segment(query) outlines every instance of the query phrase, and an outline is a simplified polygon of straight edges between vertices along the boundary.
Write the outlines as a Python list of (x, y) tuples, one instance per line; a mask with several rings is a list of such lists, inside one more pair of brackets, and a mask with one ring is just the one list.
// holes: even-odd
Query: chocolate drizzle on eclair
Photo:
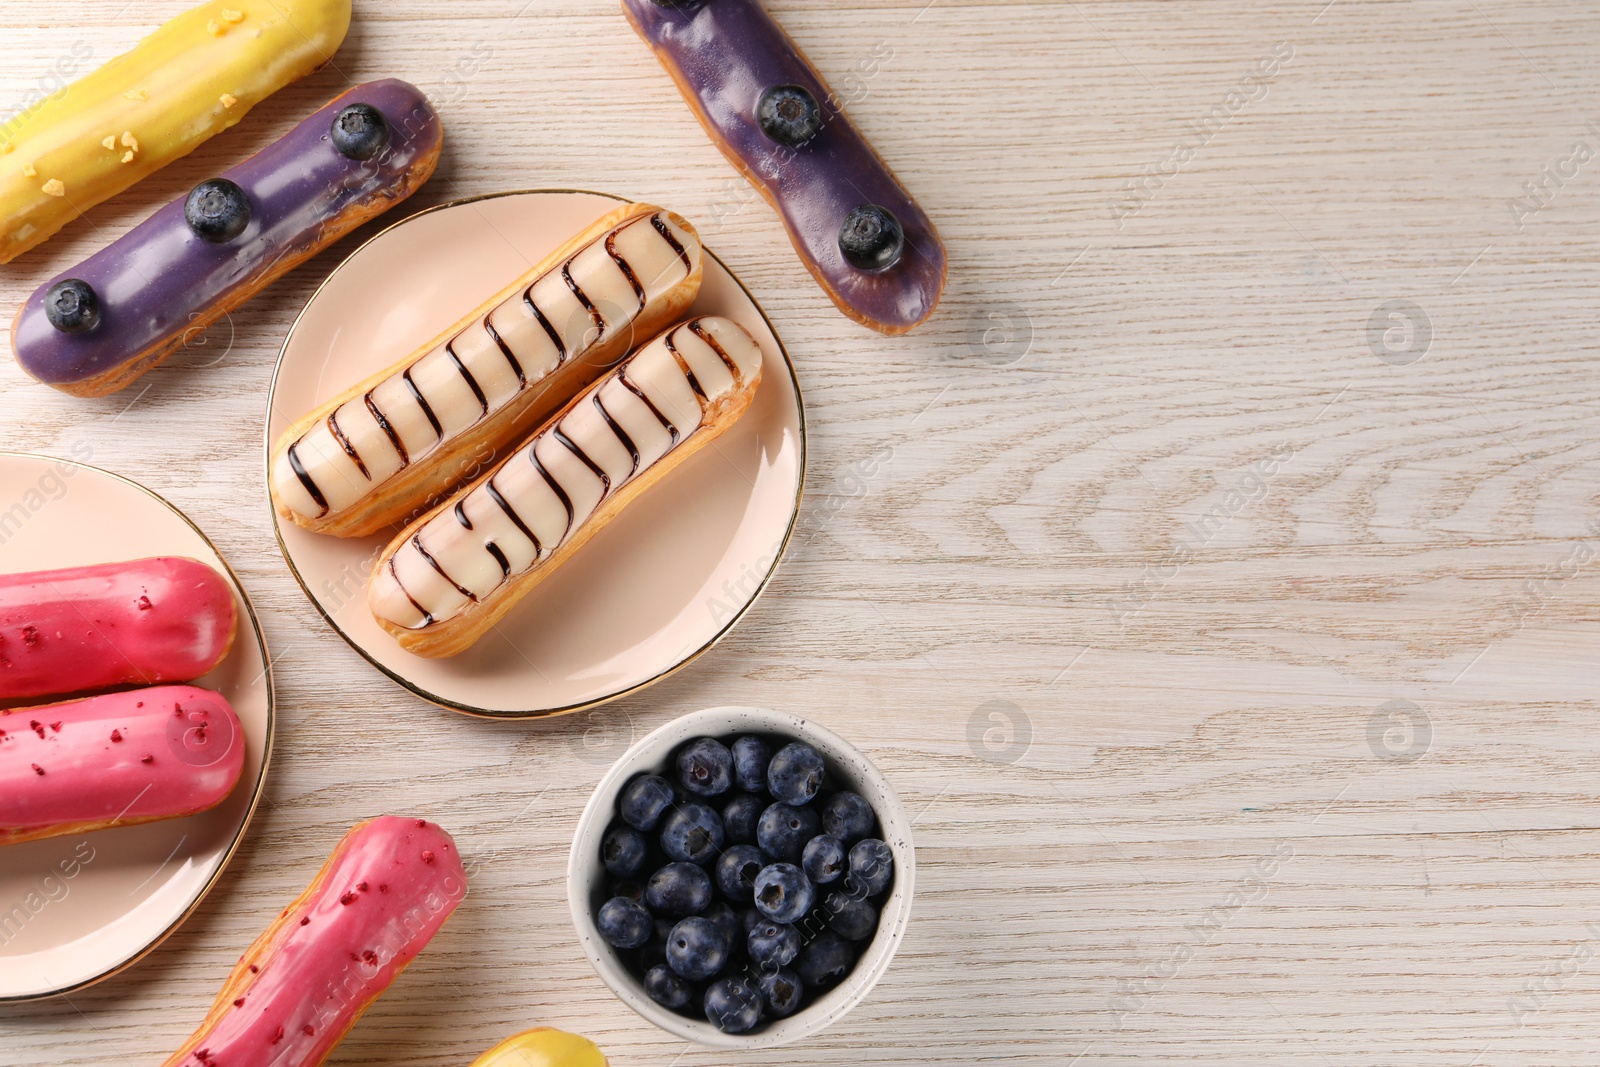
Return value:
[(554, 479), (538, 457), (536, 447), (530, 446), (528, 450), (532, 464), (562, 504), (566, 513), (566, 526), (563, 532), (562, 539), (569, 533), (575, 520), (575, 510), (571, 498), (558, 481)]
[(492, 324), (492, 312), (484, 317), (482, 324), (484, 329), (504, 356), (517, 377), (519, 388), (526, 386), (527, 382), (525, 373), (520, 363), (504, 340)]
[(487, 416), (489, 411), (488, 399), (479, 383), (454, 350), (453, 346), (454, 342), (446, 342), (445, 351), (455, 368), (464, 380), (481, 406), (481, 412), (483, 416)]
[(403, 442), (374, 400), (370, 389), (363, 396), (364, 404), (379, 426), (396, 450), (402, 467), (409, 465), (409, 456)]
[(738, 374), (738, 368), (720, 343), (704, 328), (702, 320), (697, 318), (687, 323), (687, 328), (711, 348), (728, 367), (737, 380)]
[(412, 377), (413, 368), (409, 368), (401, 374), (403, 380), (413, 398), (426, 417), (438, 439), (443, 440), (443, 427), (429, 402), (416, 385)]
[[(491, 537), (484, 542), (485, 549), (501, 568), (502, 578), (508, 577), (511, 572), (510, 562), (496, 542)], [(471, 531), (475, 529), (465, 511), (465, 498), (456, 503), (452, 511), (459, 524), (465, 529)], [(510, 519), (525, 533), (527, 532), (520, 519), (490, 486), (490, 491)], [(528, 538), (533, 539), (530, 533)]]
[(604, 244), (606, 252), (622, 272), (633, 290), (639, 302), (639, 310), (643, 310), (647, 303), (646, 293), (633, 268), (624, 257), (619, 254), (616, 247), (617, 230), (607, 235)]
[(551, 435), (562, 445), (570, 451), (593, 473), (600, 479), (602, 486), (602, 499), (610, 492), (612, 481), (609, 475), (579, 446), (571, 440), (558, 422)]
[(588, 313), (592, 323), (597, 332), (591, 343), (596, 343), (605, 337), (607, 328), (606, 320), (596, 306), (572, 277), (570, 269), (573, 261), (569, 260), (561, 269), (561, 277), (573, 295)]
[[(639, 449), (628, 433), (617, 422), (606, 409), (598, 390), (592, 397), (593, 404), (609, 428), (628, 451), (631, 457), (631, 466), (628, 477), (631, 477), (638, 472), (641, 459)], [(607, 485), (609, 486), (609, 479), (605, 479)]]
[(485, 485), (486, 493), (508, 518), (522, 535), (526, 537), (533, 545), (536, 555), (543, 549), (539, 539), (526, 524), (519, 514), (506, 500), (496, 487), (492, 478)]
[(362, 476), (370, 480), (371, 476), (363, 460), (351, 444), (346, 434), (342, 431), (337, 422), (337, 411), (329, 414), (327, 421), (329, 429), (344, 451), (356, 465)]
[(674, 423), (667, 419), (652, 400), (639, 388), (628, 379), (625, 368), (620, 370), (617, 375), (617, 381), (626, 389), (644, 403), (651, 413), (669, 433), (669, 439), (672, 444), (676, 444), (680, 435), (679, 431)]
[(658, 212), (650, 218), (651, 224), (672, 248), (679, 257), (686, 269), (691, 269), (690, 258), (685, 247), (667, 225)]
[(547, 317), (537, 306), (531, 298), (531, 286), (521, 294), (523, 302), (545, 332), (556, 349), (558, 366), (565, 363), (568, 357), (568, 353), (564, 341)]
[[(410, 593), (406, 592), (406, 596), (412, 607), (423, 616), (423, 626), (432, 625), (435, 621), (434, 616), (425, 609)], [(395, 558), (391, 556), (388, 563), (388, 570), (391, 577), (399, 588), (404, 592), (404, 584), (399, 582)]]
[(471, 601), (476, 602), (477, 596), (454, 580), (449, 575), (422, 543), (419, 534), (413, 537), (411, 542), (423, 560), (460, 593)]
[(698, 398), (703, 402), (708, 400), (707, 395), (693, 371), (679, 351), (670, 333), (665, 337), (664, 346), (673, 357), (686, 377), (687, 381)]
[(295, 475), (325, 515), (328, 509), (328, 504), (324, 495), (314, 480), (310, 477), (297, 453), (297, 445), (291, 445), (287, 451), (287, 458)]

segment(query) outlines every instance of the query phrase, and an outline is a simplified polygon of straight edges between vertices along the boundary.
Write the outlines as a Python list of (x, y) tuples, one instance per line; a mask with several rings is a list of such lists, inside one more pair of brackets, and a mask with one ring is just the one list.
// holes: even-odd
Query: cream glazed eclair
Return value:
[(702, 275), (702, 248), (695, 228), (675, 214), (647, 204), (627, 204), (601, 218), (432, 341), (404, 359), (356, 385), (292, 425), (278, 440), (270, 460), (269, 490), (279, 515), (313, 532), (360, 537), (415, 518), (462, 480), (465, 470), (485, 453), (511, 447), (630, 350), (639, 338), (651, 337), (679, 317), (698, 293)]
[(428, 657), (453, 656), (467, 649), (522, 598), (583, 545), (633, 499), (726, 430), (748, 409), (761, 378), (762, 353), (746, 329), (726, 318), (709, 316), (688, 320), (656, 338), (579, 396), (501, 464), (406, 528), (378, 557), (369, 586), (369, 605), (378, 623), (408, 651)]

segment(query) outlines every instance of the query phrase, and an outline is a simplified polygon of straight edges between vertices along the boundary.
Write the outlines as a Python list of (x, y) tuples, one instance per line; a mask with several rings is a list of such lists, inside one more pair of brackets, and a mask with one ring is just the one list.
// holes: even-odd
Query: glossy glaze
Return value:
[(466, 873), (452, 837), (436, 824), (413, 818), (382, 816), (359, 823), (344, 836), (310, 886), (242, 956), (200, 1028), (164, 1067), (314, 1067), (322, 1063), (355, 1021), (430, 941), (467, 893)]
[[(820, 75), (757, 0), (704, 0), (673, 7), (646, 0), (622, 0), (630, 21), (674, 78), (688, 103), (726, 156), (778, 210), (803, 261), (842, 311), (857, 321), (889, 334), (903, 333), (926, 319), (937, 305), (946, 279), (946, 252), (931, 221), (849, 119)], [(839, 248), (839, 232), (851, 209), (872, 203), (891, 209), (905, 230), (906, 246), (898, 264), (881, 271), (864, 271), (848, 264)], [(760, 128), (755, 111), (763, 91), (778, 85), (802, 85), (821, 103), (826, 119), (820, 134), (798, 149), (773, 142)]]
[(238, 783), (245, 756), (244, 730), (229, 703), (218, 693), (190, 686), (158, 686), (0, 713), (0, 844), (68, 833), (195, 814), (220, 804)]
[[(169, 20), (130, 51), (114, 58), (0, 128), (0, 264), (47, 239), (78, 215), (193, 150), (210, 137), (238, 123), (261, 99), (326, 64), (342, 42), (350, 25), (351, 0), (209, 0)], [(60, 22), (78, 13), (63, 7), (40, 17)]]
[(566, 411), (485, 477), (428, 518), (406, 529), (380, 558), (369, 587), (369, 604), (380, 621), (405, 630), (424, 631), (494, 599), (518, 595), (517, 580), (586, 534), (586, 525), (625, 487), (648, 476), (663, 459), (697, 435), (720, 407), (739, 394), (746, 405), (760, 378), (761, 351), (749, 333), (730, 319), (708, 316), (689, 320), (650, 342), (571, 402)]
[(280, 514), (308, 527), (373, 504), (411, 467), (456, 449), (490, 428), (493, 419), (508, 420), (561, 376), (578, 374), (578, 389), (603, 368), (574, 366), (596, 360), (602, 346), (625, 352), (636, 330), (653, 326), (667, 304), (681, 301), (686, 282), (698, 286), (701, 250), (695, 229), (678, 216), (645, 204), (622, 209), (618, 224), (603, 228), (547, 269), (534, 268), (492, 307), (474, 312), (441, 340), (394, 368), (360, 392), (319, 413), (321, 417), (280, 443), (272, 460), (271, 486)]
[(124, 562), (0, 576), (0, 703), (107, 688), (115, 686), (190, 681), (210, 671), (228, 652), (238, 627), (232, 587), (212, 568), (192, 559), (156, 557)]
[(471, 1067), (607, 1067), (608, 1061), (599, 1048), (587, 1038), (551, 1028), (541, 1027), (518, 1034), (501, 1042), (472, 1062)]
[[(97, 254), (48, 281), (26, 301), (13, 324), (12, 343), (19, 363), (32, 377), (70, 391), (88, 381), (114, 375), (192, 334), (221, 307), (233, 306), (347, 231), (410, 195), (431, 173), (443, 138), (439, 119), (424, 95), (406, 82), (391, 79), (358, 86), (339, 96), (273, 144), (222, 175), (247, 192), (253, 218), (238, 238), (218, 244), (192, 233), (183, 215), (187, 192)], [(384, 113), (392, 130), (389, 149), (368, 162), (346, 158), (332, 147), (329, 131), (334, 118), (347, 104), (369, 103)], [(101, 299), (101, 321), (94, 329), (78, 334), (61, 333), (46, 320), (43, 297), (50, 286), (67, 277), (89, 282)]]

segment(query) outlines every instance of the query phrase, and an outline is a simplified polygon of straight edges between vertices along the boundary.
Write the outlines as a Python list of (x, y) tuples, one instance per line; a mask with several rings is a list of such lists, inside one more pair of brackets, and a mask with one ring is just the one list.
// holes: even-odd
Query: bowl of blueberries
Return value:
[(720, 1048), (760, 1048), (784, 1044), (815, 1034), (844, 1016), (866, 996), (888, 966), (908, 923), (915, 866), (908, 819), (884, 777), (857, 749), (804, 717), (759, 708), (721, 707), (688, 714), (656, 730), (629, 749), (603, 777), (579, 820), (569, 860), (569, 902), (581, 943), (601, 979), (636, 1012), (678, 1037)]

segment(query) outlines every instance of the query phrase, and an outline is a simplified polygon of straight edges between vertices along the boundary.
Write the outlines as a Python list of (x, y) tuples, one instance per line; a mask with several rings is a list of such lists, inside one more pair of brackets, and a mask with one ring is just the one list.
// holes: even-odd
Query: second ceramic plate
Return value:
[[(764, 351), (763, 381), (751, 409), (732, 429), (632, 504), (469, 651), (451, 659), (428, 659), (405, 652), (376, 623), (366, 605), (366, 575), (389, 536), (346, 540), (311, 533), (274, 517), (279, 543), (293, 572), (317, 608), (352, 646), (382, 671), (423, 698), (462, 712), (499, 717), (532, 717), (581, 710), (660, 680), (711, 647), (746, 611), (775, 571), (797, 516), (805, 462), (804, 410), (791, 363), (758, 304), (717, 258), (706, 256), (704, 284), (691, 312), (729, 316), (751, 331)], [(378, 235), (350, 256), (313, 296), (286, 339), (269, 394), (266, 451), (294, 420), (433, 337), (619, 202), (618, 198), (587, 192), (535, 190), (450, 203), (414, 216)]]
[(236, 578), (206, 536), (171, 504), (129, 480), (77, 462), (0, 452), (0, 573), (17, 573), (159, 556), (186, 556), (213, 567), (234, 589), (239, 622), (233, 647), (220, 664), (193, 684), (223, 693), (244, 726), (245, 764), (239, 785), (219, 807), (188, 817), (60, 836), (5, 846), (0, 871), (0, 1003), (69, 993), (121, 971), (155, 947), (192, 913), (215, 883), (242, 838), (265, 783), (274, 722), (270, 669), (256, 618)]

